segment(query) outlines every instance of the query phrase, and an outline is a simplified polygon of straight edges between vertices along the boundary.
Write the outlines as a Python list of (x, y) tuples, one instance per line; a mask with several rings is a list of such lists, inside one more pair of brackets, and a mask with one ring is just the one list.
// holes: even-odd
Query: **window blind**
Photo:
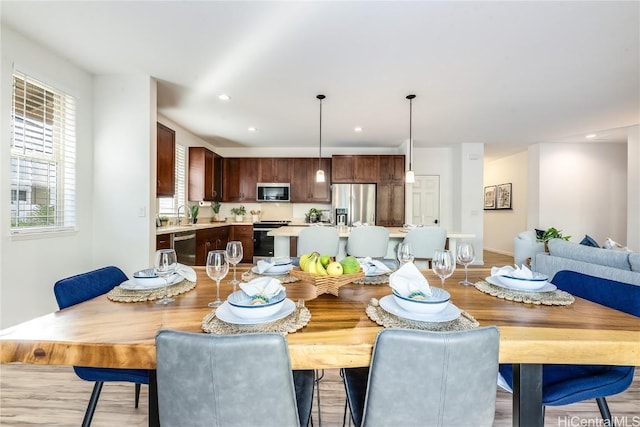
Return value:
[(173, 198), (159, 198), (158, 211), (161, 215), (176, 215), (178, 207), (186, 203), (186, 147), (176, 143), (175, 154), (176, 159), (175, 164), (175, 192)]
[(11, 233), (72, 230), (76, 227), (76, 178), (75, 174), (76, 156), (76, 101), (74, 97), (18, 71), (14, 71), (13, 76), (11, 159)]

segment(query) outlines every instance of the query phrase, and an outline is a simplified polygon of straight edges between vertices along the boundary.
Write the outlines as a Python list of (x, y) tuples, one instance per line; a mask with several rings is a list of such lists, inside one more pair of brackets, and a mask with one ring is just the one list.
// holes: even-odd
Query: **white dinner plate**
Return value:
[(388, 272), (382, 271), (373, 271), (375, 272), (365, 274), (366, 277), (374, 277), (384, 275), (386, 274), (390, 274), (394, 271), (386, 271)]
[(380, 307), (387, 312), (402, 318), (416, 321), (429, 322), (445, 322), (457, 319), (460, 315), (460, 309), (452, 303), (450, 302), (445, 309), (437, 313), (425, 314), (410, 312), (403, 309), (396, 303), (392, 295), (383, 296), (379, 301)]
[[(154, 279), (147, 279), (152, 280), (154, 284), (146, 285), (140, 285), (140, 280), (136, 281), (135, 279), (130, 279), (118, 285), (122, 288), (128, 290), (151, 290), (161, 288), (165, 286), (165, 284), (159, 282)], [(177, 273), (174, 278), (168, 285), (170, 286), (178, 283), (186, 279)], [(141, 280), (147, 280), (146, 278)]]
[[(288, 274), (291, 269), (293, 269), (293, 264), (290, 264), (286, 266), (275, 266), (268, 270), (261, 273), (259, 271), (257, 266), (253, 266), (252, 268), (252, 272), (262, 275), (274, 275), (272, 276), (283, 275)], [(276, 272), (270, 271), (275, 268), (276, 268)], [(284, 268), (281, 267), (286, 267)]]
[(240, 317), (231, 312), (228, 301), (226, 301), (219, 307), (216, 310), (215, 315), (221, 320), (228, 323), (244, 325), (267, 323), (281, 319), (293, 313), (296, 307), (295, 303), (291, 299), (286, 298), (280, 310), (271, 316), (263, 318), (255, 318), (249, 319)]
[(504, 284), (500, 281), (498, 276), (491, 276), (484, 279), (491, 284), (502, 288), (519, 291), (526, 292), (549, 292), (554, 291), (558, 288), (550, 282), (547, 282), (542, 288), (534, 290), (528, 289), (515, 288)]

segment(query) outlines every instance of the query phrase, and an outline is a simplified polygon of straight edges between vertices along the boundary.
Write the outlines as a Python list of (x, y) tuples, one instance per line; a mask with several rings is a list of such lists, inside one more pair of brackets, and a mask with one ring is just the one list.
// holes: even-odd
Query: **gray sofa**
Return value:
[(548, 242), (549, 253), (537, 253), (532, 260), (532, 270), (545, 274), (552, 278), (558, 271), (565, 270), (574, 271), (585, 274), (640, 286), (640, 253), (617, 250), (604, 249), (577, 244), (560, 239), (553, 239)]

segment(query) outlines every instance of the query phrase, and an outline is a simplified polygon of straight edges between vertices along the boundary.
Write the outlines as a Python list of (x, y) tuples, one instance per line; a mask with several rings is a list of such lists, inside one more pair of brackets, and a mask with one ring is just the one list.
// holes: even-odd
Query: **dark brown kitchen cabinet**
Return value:
[(390, 181), (386, 182), (377, 182), (377, 188), (376, 225), (383, 226), (401, 226), (404, 224), (405, 212), (404, 204), (405, 200), (405, 187), (403, 181)]
[(171, 234), (162, 234), (160, 235), (156, 235), (156, 250), (163, 249), (170, 249), (171, 247)]
[(189, 176), (188, 191), (188, 200), (193, 201), (221, 201), (222, 197), (222, 157), (211, 151), (203, 147), (189, 147), (189, 167), (188, 172)]
[(289, 183), (291, 180), (291, 159), (287, 158), (260, 158), (260, 176), (258, 182), (277, 183)]
[(379, 167), (379, 156), (373, 155), (334, 155), (332, 158), (332, 167), (331, 182), (336, 183), (374, 183), (378, 181)]
[(175, 192), (175, 131), (157, 122), (157, 175), (156, 197), (173, 197)]
[(256, 202), (256, 185), (258, 181), (259, 173), (260, 159), (256, 158), (224, 158), (223, 163), (224, 176), (222, 201), (227, 202)]
[(332, 163), (330, 158), (322, 158), (320, 161), (320, 166), (325, 173), (325, 183), (318, 183), (315, 181), (316, 173), (319, 163), (317, 158), (294, 158), (292, 162), (291, 202), (296, 203), (330, 203), (331, 199), (330, 180)]
[(381, 155), (379, 158), (379, 177), (378, 181), (401, 181), (405, 179), (405, 155)]
[(253, 263), (253, 227), (252, 223), (247, 225), (235, 225), (231, 226), (229, 241), (239, 241), (242, 243), (243, 251), (243, 256), (242, 263)]
[(214, 250), (224, 250), (229, 239), (230, 230), (230, 226), (222, 226), (216, 227), (196, 230), (196, 260), (195, 265), (202, 266), (206, 265), (206, 260), (208, 252)]

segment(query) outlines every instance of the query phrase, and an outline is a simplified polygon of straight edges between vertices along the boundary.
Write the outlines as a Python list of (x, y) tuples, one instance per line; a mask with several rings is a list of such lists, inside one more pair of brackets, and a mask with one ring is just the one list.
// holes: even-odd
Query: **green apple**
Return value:
[(331, 261), (331, 260), (330, 256), (326, 255), (322, 255), (320, 258), (320, 261), (323, 266), (324, 267), (326, 268), (329, 264)]
[(346, 256), (348, 257), (343, 258), (340, 262), (343, 268), (343, 273), (346, 274), (352, 274), (357, 273), (360, 271), (361, 267), (358, 261), (355, 257), (351, 256)]
[(326, 270), (328, 274), (328, 275), (335, 276), (339, 276), (343, 274), (343, 269), (342, 265), (338, 262), (331, 262), (327, 265)]

